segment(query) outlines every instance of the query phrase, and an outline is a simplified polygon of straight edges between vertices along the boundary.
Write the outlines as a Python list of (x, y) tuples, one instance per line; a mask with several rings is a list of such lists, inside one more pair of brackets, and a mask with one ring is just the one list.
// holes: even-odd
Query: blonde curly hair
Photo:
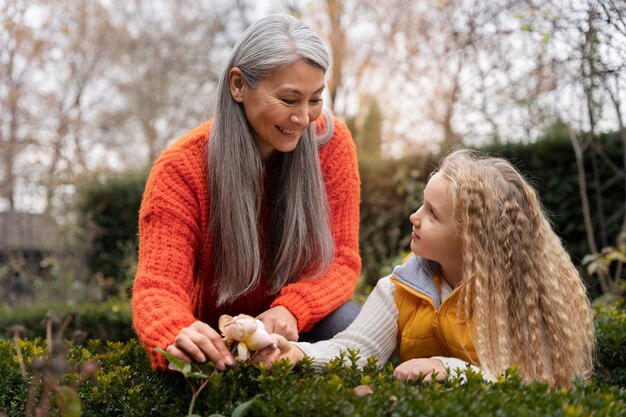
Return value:
[(592, 369), (595, 340), (589, 301), (583, 281), (545, 215), (536, 192), (512, 164), (504, 159), (488, 157), (471, 150), (460, 150), (447, 155), (442, 161), (439, 168), (449, 179), (453, 213), (463, 245), (463, 277), (460, 287), (460, 301), (472, 323), (472, 336), (481, 366), (492, 374), (498, 374), (513, 365), (518, 365), (524, 381), (539, 379), (551, 385), (569, 386), (576, 375), (588, 377)]

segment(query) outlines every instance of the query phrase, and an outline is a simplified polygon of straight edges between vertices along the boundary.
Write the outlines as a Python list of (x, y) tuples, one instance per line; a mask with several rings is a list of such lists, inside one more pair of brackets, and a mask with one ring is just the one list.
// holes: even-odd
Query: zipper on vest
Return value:
[(450, 356), (450, 352), (446, 344), (442, 342), (443, 336), (439, 333), (441, 332), (439, 323), (441, 308), (439, 309), (435, 309), (434, 319), (432, 324), (433, 332), (437, 341), (437, 342), (443, 351), (445, 352), (446, 356)]
[[(448, 348), (446, 344), (441, 341), (444, 339), (440, 333), (439, 319), (442, 308), (444, 303), (442, 302), (439, 309), (435, 307), (435, 305), (432, 299), (424, 294), (410, 287), (402, 282), (391, 276), (391, 280), (397, 285), (402, 287), (405, 290), (419, 298), (426, 301), (430, 303), (434, 311), (434, 317), (433, 322), (431, 326), (436, 340), (440, 347), (445, 352), (446, 356), (451, 356)], [(449, 297), (443, 301), (448, 301)]]

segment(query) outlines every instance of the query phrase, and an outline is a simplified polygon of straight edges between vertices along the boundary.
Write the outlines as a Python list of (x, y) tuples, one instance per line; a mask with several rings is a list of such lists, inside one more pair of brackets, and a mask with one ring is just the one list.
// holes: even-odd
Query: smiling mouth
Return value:
[(282, 133), (288, 135), (294, 135), (298, 133), (297, 129), (296, 131), (283, 128), (279, 126), (276, 126), (277, 129)]

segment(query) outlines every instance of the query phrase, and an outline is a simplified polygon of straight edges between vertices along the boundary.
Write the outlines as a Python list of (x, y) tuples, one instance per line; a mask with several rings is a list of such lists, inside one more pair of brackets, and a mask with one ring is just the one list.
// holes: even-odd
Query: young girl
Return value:
[(317, 370), (346, 348), (359, 349), (362, 361), (375, 354), (382, 366), (397, 348), (401, 364), (393, 371), (400, 380), (414, 380), (423, 374), (428, 381), (436, 370), (438, 379), (444, 378), (447, 370), (463, 369), (469, 364), (480, 369), (488, 378), (517, 363), (524, 381), (538, 379), (553, 385), (569, 385), (576, 375), (588, 376), (592, 368), (594, 337), (588, 298), (581, 278), (543, 212), (536, 192), (510, 163), (500, 158), (489, 158), (472, 151), (462, 150), (446, 156), (424, 189), (424, 204), (410, 216), (412, 226), (411, 256), (389, 276), (381, 279), (366, 302), (361, 313), (350, 327), (331, 340), (315, 343), (289, 343), (283, 338), (274, 335), (278, 348), (260, 351), (256, 360), (267, 364), (285, 357), (294, 363), (306, 356), (311, 357)]

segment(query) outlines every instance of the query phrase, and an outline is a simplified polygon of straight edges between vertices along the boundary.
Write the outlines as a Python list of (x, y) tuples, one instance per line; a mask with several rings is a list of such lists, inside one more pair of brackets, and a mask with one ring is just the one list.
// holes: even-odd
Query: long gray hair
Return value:
[(247, 85), (255, 89), (259, 82), (279, 69), (299, 61), (304, 60), (326, 72), (329, 65), (329, 54), (321, 40), (311, 29), (291, 16), (271, 15), (258, 21), (247, 29), (236, 44), (220, 79), (208, 147), (208, 179), (210, 187), (210, 232), (213, 242), (213, 263), (219, 305), (230, 302), (252, 290), (258, 285), (264, 265), (269, 267), (269, 291), (276, 295), (285, 284), (303, 278), (317, 276), (328, 270), (334, 253), (328, 206), (318, 155), (318, 146), (322, 146), (332, 135), (334, 128), (332, 116), (323, 112), (327, 129), (321, 133), (315, 131), (315, 122), (309, 126), (292, 152), (279, 154), (274, 178), (270, 179), (272, 188), (266, 241), (261, 242), (260, 217), (264, 192), (263, 163), (242, 105), (232, 98), (229, 85), (229, 72), (234, 66), (240, 69)]

